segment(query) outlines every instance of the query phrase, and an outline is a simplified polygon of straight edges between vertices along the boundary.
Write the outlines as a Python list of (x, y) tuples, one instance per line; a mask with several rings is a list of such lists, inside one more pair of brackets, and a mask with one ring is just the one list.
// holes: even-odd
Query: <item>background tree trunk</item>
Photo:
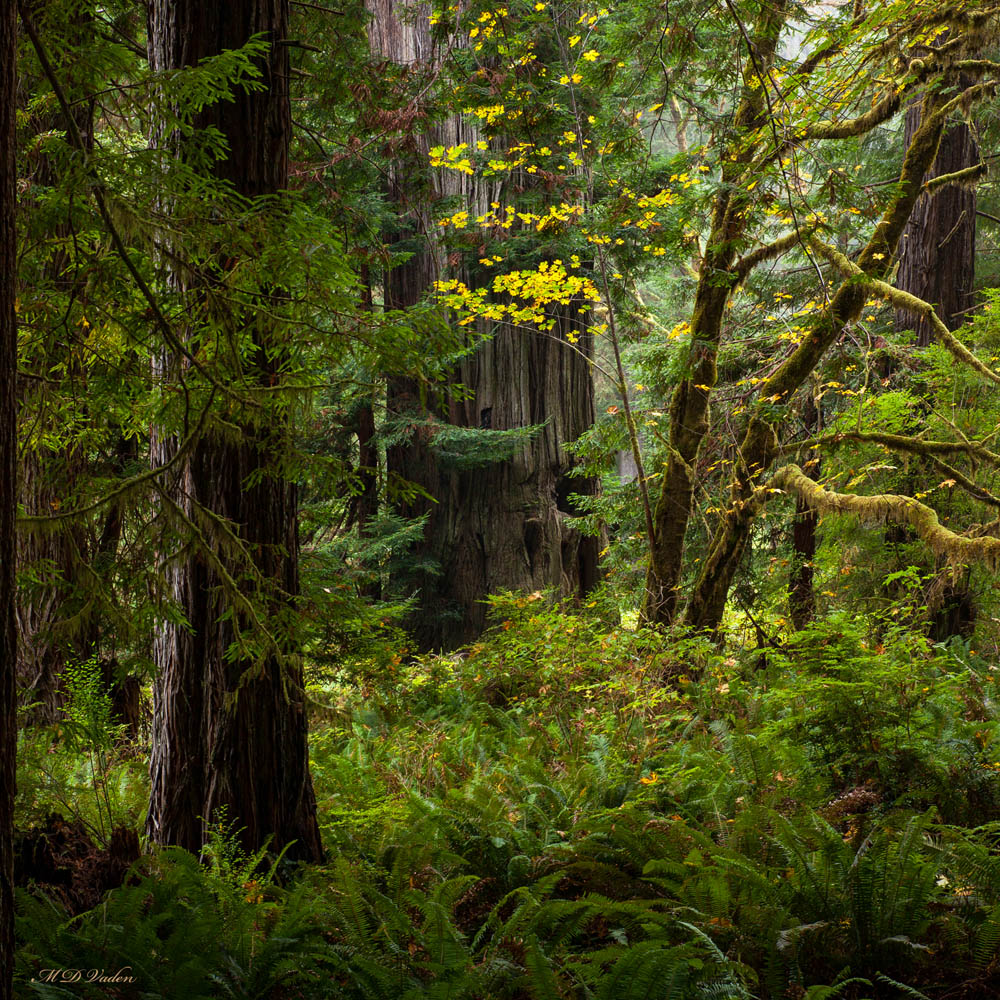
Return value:
[[(933, 304), (948, 329), (956, 330), (965, 322), (974, 303), (977, 192), (975, 186), (952, 183), (918, 199), (900, 242), (897, 287)], [(971, 635), (977, 614), (967, 573), (962, 577), (941, 566), (939, 574), (927, 595), (929, 633), (934, 641), (943, 641), (953, 635)], [(936, 158), (927, 179), (973, 167), (981, 161), (978, 146), (968, 124), (964, 121), (951, 125), (944, 134)], [(896, 330), (915, 330), (917, 347), (926, 347), (935, 340), (931, 324), (926, 318), (897, 310), (895, 317)], [(905, 118), (905, 141), (908, 145), (920, 122), (920, 104), (916, 101), (908, 107)]]
[[(593, 424), (595, 413), (590, 361), (594, 343), (571, 308), (553, 330), (543, 333), (496, 324), (493, 337), (457, 367), (452, 382), (467, 389), (464, 399), (425, 400), (412, 380), (392, 379), (389, 388), (390, 413), (411, 417), (418, 427), (430, 415), (453, 426), (505, 430), (545, 423), (544, 428), (511, 458), (464, 470), (443, 466), (429, 441), (416, 434), (410, 442), (387, 449), (388, 471), (420, 486), (438, 502), (418, 498), (403, 505), (404, 516), (427, 515), (423, 544), (413, 554), (420, 564), (436, 564), (436, 569), (419, 569), (411, 582), (419, 588), (419, 608), (410, 624), (420, 647), (449, 649), (474, 639), (486, 626), (485, 596), (504, 589), (534, 591), (551, 587), (564, 596), (582, 596), (598, 582), (599, 538), (583, 536), (565, 523), (575, 512), (569, 494), (594, 495), (600, 487), (596, 478), (577, 476), (566, 446)], [(476, 144), (481, 135), (466, 119), (456, 115), (427, 132), (414, 136), (413, 146), (398, 160), (390, 182), (390, 197), (405, 220), (396, 245), (414, 255), (387, 273), (384, 290), (385, 308), (404, 309), (420, 301), (447, 265), (433, 241), (432, 201), (459, 194), (465, 203), (486, 211), (490, 201), (503, 201), (503, 184), (449, 170), (429, 177), (427, 151), (433, 145)], [(426, 7), (409, 2), (373, 0), (370, 36), (373, 51), (397, 65), (431, 69), (434, 58)], [(575, 351), (568, 345), (567, 331), (580, 336)], [(476, 277), (449, 271), (474, 286)]]
[(16, 774), (16, 727), (15, 676), (17, 649), (15, 610), (15, 531), (16, 433), (15, 378), (17, 359), (15, 303), (16, 249), (14, 224), (16, 177), (15, 150), (15, 75), (16, 5), (11, 1), (0, 4), (0, 1000), (11, 999), (14, 950), (13, 859), (13, 815)]
[[(802, 498), (798, 496), (792, 534), (794, 561), (789, 587), (789, 610), (791, 623), (796, 630), (804, 629), (814, 618), (816, 607), (813, 563), (817, 547), (818, 512)], [(805, 429), (811, 434), (816, 434), (820, 425), (820, 412), (810, 386), (804, 395), (801, 416)], [(820, 470), (820, 461), (818, 457), (806, 465), (807, 474), (814, 478), (818, 477)]]
[[(289, 449), (290, 429), (276, 420), (243, 426), (237, 438), (208, 428), (167, 488), (178, 507), (191, 518), (201, 509), (226, 522), (254, 559), (256, 572), (272, 588), (265, 617), (286, 635), (277, 634), (278, 649), (262, 653), (256, 661), (226, 659), (239, 619), (216, 568), (199, 555), (186, 554), (169, 569), (168, 588), (191, 628), (165, 622), (154, 642), (154, 657), (158, 672), (154, 695), (152, 786), (147, 830), (153, 841), (199, 851), (205, 839), (204, 825), (224, 810), (228, 821), (244, 829), (242, 840), (247, 850), (259, 847), (272, 835), (275, 850), (295, 841), (290, 857), (317, 861), (322, 855), (313, 789), (308, 769), (306, 718), (302, 671), (287, 619), (298, 588), (297, 498), (294, 484), (274, 472), (275, 461)], [(150, 7), (149, 33), (152, 68), (160, 72), (195, 64), (226, 49), (238, 49), (260, 32), (273, 44), (261, 66), (263, 87), (211, 105), (197, 116), (196, 128), (215, 127), (227, 139), (229, 154), (215, 169), (244, 198), (276, 193), (286, 186), (291, 125), (288, 89), (287, 0), (240, 0), (234, 3), (199, 0), (154, 0)], [(278, 360), (264, 361), (268, 332), (264, 321), (256, 337), (257, 357), (242, 360), (263, 379), (277, 378)], [(162, 462), (174, 451), (176, 440), (155, 437), (154, 461)], [(219, 548), (215, 555), (241, 577), (246, 573)], [(260, 319), (237, 316), (236, 324)]]
[[(977, 197), (974, 185), (948, 184), (932, 193), (920, 195), (899, 243), (899, 268), (896, 286), (934, 305), (940, 317), (951, 330), (958, 329), (973, 304)], [(952, 173), (980, 163), (979, 150), (968, 124), (961, 122), (950, 126), (943, 136), (937, 157), (926, 179)], [(932, 326), (925, 317), (916, 317), (908, 312), (896, 311), (895, 323), (897, 330), (914, 329), (918, 347), (928, 346), (933, 340)], [(905, 143), (908, 147), (920, 122), (920, 103), (916, 102), (908, 107), (905, 118)]]
[[(60, 719), (62, 703), (61, 676), (66, 659), (85, 660), (90, 654), (94, 629), (86, 620), (88, 599), (76, 589), (82, 563), (88, 559), (84, 524), (73, 521), (45, 531), (18, 531), (17, 562), (20, 570), (31, 568), (39, 580), (18, 593), (18, 684), (32, 708), (27, 718), (33, 723), (50, 724)], [(86, 468), (85, 457), (68, 442), (63, 448), (24, 447), (18, 462), (18, 495), (26, 514), (51, 515), (73, 491)], [(36, 434), (52, 429), (58, 438), (60, 415), (50, 413), (48, 385), (21, 378), (17, 387), (20, 412)], [(54, 294), (83, 301), (86, 294), (66, 252), (58, 247), (43, 270), (42, 281)], [(62, 85), (72, 101), (73, 119), (87, 150), (93, 148), (93, 105), (72, 65), (63, 74)], [(38, 201), (38, 192), (57, 187), (64, 164), (59, 164), (50, 153), (42, 151), (30, 157), (25, 201)], [(61, 324), (54, 322), (45, 343), (37, 348), (47, 359), (66, 359), (84, 332), (69, 320), (65, 312)], [(85, 45), (92, 28), (91, 11), (79, 8), (66, 15), (69, 24), (59, 25), (76, 44)], [(69, 129), (61, 109), (32, 115), (32, 131), (36, 136)], [(68, 217), (46, 235), (60, 242), (73, 231)], [(39, 81), (21, 81), (22, 93)], [(36, 12), (41, 4), (28, 5)], [(74, 374), (80, 375), (78, 362)]]

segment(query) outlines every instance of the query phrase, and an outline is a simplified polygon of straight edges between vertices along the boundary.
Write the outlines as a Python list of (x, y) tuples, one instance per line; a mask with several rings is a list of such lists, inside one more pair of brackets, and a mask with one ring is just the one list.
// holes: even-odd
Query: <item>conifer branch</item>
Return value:
[(67, 99), (25, 4), (20, 1), (18, 5), (24, 27), (44, 73), (52, 88), (64, 117), (72, 143), (81, 156), (84, 170), (90, 180), (90, 190), (102, 221), (110, 237), (116, 253), (125, 266), (147, 304), (158, 328), (169, 346), (188, 361), (216, 390), (243, 404), (260, 405), (250, 398), (241, 397), (216, 380), (185, 346), (165, 316), (155, 295), (130, 256), (120, 233), (112, 218), (106, 202), (104, 185), (92, 163), (78, 126), (73, 116)]

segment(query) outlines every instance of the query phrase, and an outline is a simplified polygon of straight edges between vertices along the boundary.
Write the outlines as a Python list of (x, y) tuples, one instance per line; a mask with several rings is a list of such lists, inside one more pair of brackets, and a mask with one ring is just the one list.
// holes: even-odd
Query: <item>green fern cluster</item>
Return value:
[(223, 817), (207, 846), (203, 865), (178, 851), (159, 854), (93, 912), (69, 921), (43, 900), (22, 896), (20, 973), (26, 992), (63, 996), (29, 979), (45, 966), (137, 964), (147, 997), (214, 996), (550, 1000), (869, 998), (988, 996), (1000, 986), (1000, 866), (995, 859), (999, 812), (994, 673), (965, 648), (935, 648), (901, 630), (871, 639), (853, 622), (830, 618), (768, 657), (725, 655), (700, 643), (633, 633), (555, 606), (543, 594), (496, 598), (494, 631), (460, 655), (392, 659), (364, 675), (351, 672), (317, 687), (311, 765), (331, 865), (302, 872), (283, 871), (272, 857), (243, 855)]

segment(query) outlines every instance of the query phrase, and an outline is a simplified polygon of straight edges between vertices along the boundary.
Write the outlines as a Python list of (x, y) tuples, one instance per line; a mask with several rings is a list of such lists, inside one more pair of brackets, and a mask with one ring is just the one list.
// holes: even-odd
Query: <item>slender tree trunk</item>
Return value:
[[(452, 648), (476, 637), (486, 624), (485, 596), (504, 589), (532, 591), (551, 588), (565, 596), (582, 596), (597, 583), (600, 539), (583, 536), (566, 522), (575, 513), (570, 494), (594, 495), (600, 486), (596, 479), (577, 475), (567, 446), (593, 424), (595, 414), (590, 362), (594, 344), (571, 308), (553, 330), (543, 334), (496, 324), (493, 337), (458, 367), (452, 383), (466, 387), (461, 399), (444, 394), (436, 400), (425, 400), (413, 380), (393, 379), (389, 387), (389, 411), (424, 425), (428, 416), (453, 426), (503, 430), (545, 423), (544, 428), (513, 457), (464, 471), (441, 464), (431, 442), (419, 437), (388, 450), (389, 472), (419, 485), (438, 502), (417, 499), (403, 506), (405, 516), (428, 516), (423, 543), (414, 554), (421, 563), (437, 563), (435, 571), (420, 570), (412, 582), (419, 588), (419, 609), (411, 624), (418, 642), (423, 648)], [(502, 183), (445, 170), (445, 176), (427, 176), (427, 148), (436, 144), (451, 146), (464, 142), (475, 148), (479, 132), (457, 115), (416, 139), (416, 149), (394, 165), (389, 197), (401, 208), (400, 248), (414, 252), (410, 259), (388, 272), (385, 284), (386, 308), (404, 309), (419, 301), (448, 264), (433, 243), (434, 225), (427, 196), (461, 195), (466, 203), (486, 211), (490, 201), (503, 201)], [(427, 19), (416, 4), (371, 0), (373, 18), (370, 34), (373, 51), (397, 64), (418, 68), (431, 68), (435, 57)], [(566, 333), (579, 337), (575, 351), (568, 346)], [(462, 279), (476, 284), (474, 275), (461, 274)], [(518, 183), (531, 183), (527, 174)]]
[(748, 74), (734, 119), (731, 152), (722, 158), (722, 187), (715, 203), (710, 232), (700, 270), (693, 311), (685, 378), (675, 387), (670, 406), (670, 446), (654, 514), (654, 537), (647, 574), (643, 619), (648, 622), (668, 624), (675, 619), (684, 562), (684, 545), (692, 509), (697, 457), (709, 426), (710, 395), (717, 379), (717, 363), (726, 305), (737, 280), (733, 269), (737, 259), (737, 243), (746, 231), (749, 200), (742, 190), (746, 187), (744, 175), (757, 154), (744, 137), (760, 125), (767, 110), (756, 73), (770, 67), (786, 15), (786, 5), (779, 1), (763, 11), (755, 32), (754, 63)]
[[(278, 419), (245, 423), (237, 437), (210, 426), (166, 488), (170, 499), (188, 517), (203, 524), (221, 519), (236, 536), (268, 589), (266, 619), (277, 630), (276, 645), (253, 660), (226, 658), (243, 622), (213, 560), (185, 553), (169, 570), (169, 589), (190, 627), (163, 623), (153, 646), (158, 676), (154, 692), (152, 786), (147, 830), (153, 841), (199, 851), (205, 839), (205, 826), (224, 810), (229, 821), (244, 829), (242, 841), (249, 850), (260, 846), (272, 835), (275, 850), (295, 841), (289, 856), (318, 861), (322, 853), (307, 755), (307, 728), (301, 663), (294, 646), (291, 602), (299, 590), (296, 486), (274, 470), (290, 445), (291, 429)], [(272, 44), (261, 66), (263, 87), (205, 108), (195, 126), (217, 128), (226, 139), (229, 151), (215, 171), (245, 197), (273, 194), (286, 187), (291, 124), (288, 91), (287, 0), (154, 0), (150, 7), (149, 37), (153, 69), (161, 72), (192, 65), (223, 50), (240, 48), (259, 32)], [(269, 322), (262, 316), (238, 316), (235, 322), (255, 329), (255, 357), (242, 360), (266, 385), (279, 378), (279, 359), (266, 360)], [(211, 537), (215, 557), (229, 572), (245, 578), (248, 569)], [(178, 442), (158, 434), (154, 442), (155, 462), (170, 457)]]
[[(814, 562), (817, 545), (818, 512), (799, 496), (796, 501), (796, 511), (793, 523), (792, 540), (794, 563), (789, 586), (789, 606), (792, 625), (797, 631), (805, 628), (815, 617)], [(820, 416), (816, 401), (811, 392), (807, 392), (802, 409), (802, 419), (806, 430), (811, 434), (818, 430)], [(818, 477), (820, 462), (817, 457), (805, 469), (812, 478)]]
[[(358, 473), (361, 491), (352, 500), (351, 522), (356, 524), (360, 538), (370, 536), (373, 523), (379, 514), (379, 450), (376, 432), (375, 412), (372, 389), (357, 410), (354, 416), (355, 429), (358, 442)], [(370, 313), (373, 309), (373, 295), (370, 271), (367, 265), (361, 267), (362, 301), (364, 310)], [(364, 588), (364, 596), (374, 600), (380, 600), (382, 595), (382, 583), (380, 577)]]
[(13, 0), (0, 1), (0, 1000), (11, 1000), (14, 949), (13, 852), (13, 815), (16, 774), (16, 724), (15, 673), (17, 658), (17, 635), (15, 615), (15, 534), (16, 430), (15, 379), (17, 360), (15, 285), (17, 255), (14, 230), (16, 175), (15, 149), (16, 47), (16, 6)]
[[(738, 451), (739, 458), (731, 488), (728, 508), (719, 523), (685, 609), (684, 623), (697, 630), (716, 633), (721, 623), (728, 592), (749, 540), (751, 527), (764, 500), (755, 492), (779, 451), (778, 423), (771, 414), (775, 411), (762, 407), (752, 417)], [(932, 96), (926, 99), (925, 110), (931, 112), (927, 121), (922, 122), (906, 152), (900, 178), (900, 192), (887, 208), (857, 263), (866, 272), (884, 278), (901, 235), (920, 193), (924, 175), (935, 158), (945, 124), (935, 112), (945, 99)], [(798, 391), (847, 323), (855, 321), (866, 299), (863, 285), (848, 280), (840, 285), (813, 331), (758, 390), (760, 398), (786, 402)]]

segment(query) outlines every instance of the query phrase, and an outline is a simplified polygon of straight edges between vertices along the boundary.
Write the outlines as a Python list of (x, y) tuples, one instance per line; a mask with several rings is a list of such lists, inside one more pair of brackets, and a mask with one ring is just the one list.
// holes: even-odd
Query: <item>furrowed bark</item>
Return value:
[[(244, 405), (250, 416), (231, 434), (233, 417), (211, 422), (183, 458), (158, 485), (165, 515), (173, 518), (187, 544), (167, 566), (169, 593), (190, 627), (163, 622), (153, 645), (158, 674), (154, 691), (152, 782), (147, 831), (152, 841), (199, 851), (206, 840), (206, 824), (223, 816), (239, 830), (244, 848), (254, 851), (270, 839), (275, 851), (290, 845), (289, 857), (312, 862), (323, 857), (308, 766), (303, 672), (293, 636), (292, 603), (299, 589), (296, 485), (280, 473), (281, 459), (291, 446), (292, 429), (279, 417), (265, 422), (256, 408)], [(237, 90), (232, 99), (210, 105), (197, 115), (196, 127), (216, 127), (227, 140), (228, 153), (214, 171), (246, 199), (278, 193), (287, 186), (290, 115), (288, 89), (287, 0), (247, 0), (226, 4), (196, 0), (154, 0), (150, 8), (151, 63), (157, 72), (182, 68), (228, 49), (239, 49), (260, 32), (272, 45), (260, 65), (263, 87), (256, 91)], [(280, 385), (281, 351), (268, 320), (248, 310), (231, 321), (254, 330), (251, 356), (240, 359), (247, 384)], [(158, 434), (154, 438), (154, 464), (169, 463), (180, 444), (177, 436)], [(262, 637), (254, 659), (231, 649), (244, 628)], [(266, 605), (267, 629), (243, 591), (244, 586), (256, 591)], [(182, 359), (175, 350), (164, 358), (164, 377), (176, 380)], [(197, 297), (206, 290), (193, 285), (183, 290)]]
[[(936, 158), (900, 242), (900, 264), (896, 279), (897, 287), (932, 305), (935, 314), (951, 332), (964, 323), (974, 304), (977, 181), (986, 174), (986, 162), (982, 160), (970, 126), (964, 120), (951, 124), (944, 134)], [(944, 641), (949, 635), (970, 633), (975, 619), (975, 605), (967, 574), (963, 583), (950, 571), (940, 569), (925, 599), (931, 635), (935, 641)], [(896, 330), (914, 329), (916, 347), (926, 347), (934, 341), (936, 329), (930, 317), (899, 308), (895, 314)], [(929, 462), (972, 496), (988, 504), (995, 504), (995, 498), (975, 484), (959, 470), (930, 455)], [(919, 124), (919, 105), (915, 103), (906, 110), (904, 138), (909, 141)]]
[[(600, 539), (582, 535), (566, 522), (577, 512), (569, 496), (597, 494), (598, 479), (576, 475), (576, 462), (566, 447), (593, 424), (595, 416), (591, 363), (594, 339), (573, 305), (559, 316), (554, 330), (543, 333), (497, 322), (491, 337), (458, 365), (447, 386), (430, 399), (412, 379), (389, 380), (389, 412), (426, 426), (428, 418), (453, 426), (499, 430), (545, 424), (513, 457), (466, 469), (445, 466), (429, 440), (419, 434), (387, 450), (387, 467), (394, 476), (420, 485), (437, 503), (418, 497), (399, 506), (405, 517), (427, 516), (424, 537), (412, 555), (421, 563), (436, 563), (437, 571), (421, 570), (398, 581), (419, 591), (419, 607), (410, 624), (421, 648), (453, 648), (477, 637), (486, 625), (486, 597), (501, 590), (553, 590), (565, 597), (581, 597), (597, 583)], [(392, 165), (389, 197), (399, 208), (398, 246), (414, 254), (385, 275), (385, 306), (405, 310), (425, 298), (435, 279), (454, 275), (474, 286), (479, 281), (446, 257), (432, 235), (435, 228), (431, 199), (459, 195), (473, 214), (486, 211), (491, 201), (501, 202), (514, 185), (538, 185), (528, 173), (504, 182), (450, 171), (429, 176), (427, 150), (436, 144), (474, 146), (480, 135), (467, 118), (456, 115), (413, 137), (413, 148)], [(416, 3), (370, 0), (372, 51), (415, 72), (430, 70), (437, 60), (424, 7)], [(567, 342), (567, 333), (578, 340), (574, 351)]]
[[(961, 325), (973, 303), (977, 198), (975, 183), (985, 170), (969, 125), (963, 121), (949, 126), (943, 138), (923, 193), (915, 205), (900, 242), (900, 265), (896, 281), (897, 287), (931, 304), (946, 326), (953, 331)], [(917, 347), (927, 347), (934, 339), (935, 330), (928, 318), (897, 309), (895, 319), (896, 329), (914, 329)], [(906, 110), (905, 137), (911, 139), (919, 124), (920, 109), (916, 102)]]

